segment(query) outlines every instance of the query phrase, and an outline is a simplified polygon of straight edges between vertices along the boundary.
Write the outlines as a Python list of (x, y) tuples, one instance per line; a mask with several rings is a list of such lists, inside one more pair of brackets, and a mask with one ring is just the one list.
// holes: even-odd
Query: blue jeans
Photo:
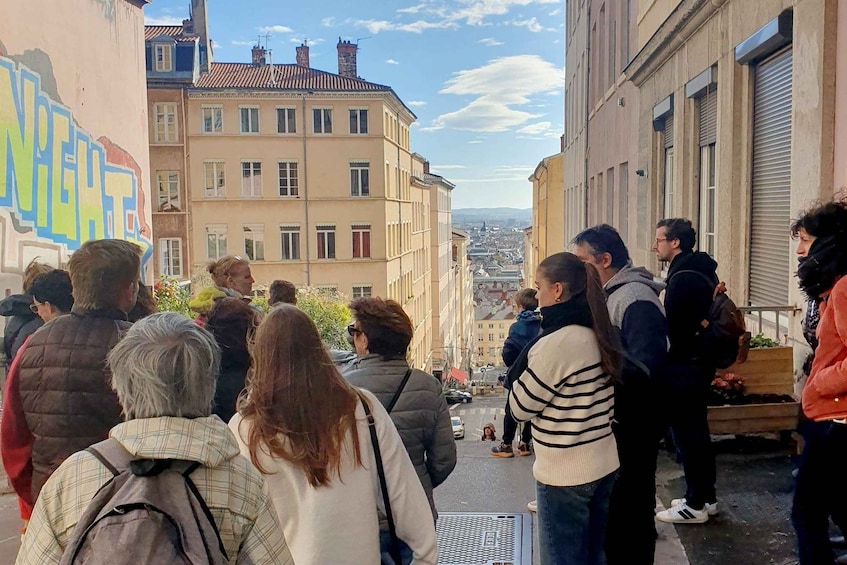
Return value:
[(566, 487), (549, 486), (536, 482), (540, 558), (541, 565), (602, 565), (606, 563), (604, 548), (610, 496), (615, 482), (616, 473), (614, 472), (598, 480), (582, 485)]
[(401, 540), (398, 540), (400, 551), (400, 555), (402, 560), (402, 564), (398, 563), (391, 557), (390, 552), (391, 536), (389, 531), (380, 529), (380, 537), (381, 565), (407, 565), (411, 564), (413, 557), (413, 553), (409, 546)]

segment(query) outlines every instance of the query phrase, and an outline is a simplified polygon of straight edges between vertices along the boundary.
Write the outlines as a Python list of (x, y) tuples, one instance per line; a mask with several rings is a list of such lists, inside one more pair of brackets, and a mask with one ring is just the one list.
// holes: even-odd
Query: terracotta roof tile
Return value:
[(273, 64), (275, 85), (271, 85), (271, 65), (256, 66), (246, 63), (212, 63), (209, 73), (200, 77), (196, 85), (197, 89), (241, 88), (275, 90), (306, 90), (348, 92), (370, 92), (391, 91), (390, 87), (358, 79), (350, 78), (327, 72), (294, 64)]
[(172, 37), (176, 42), (190, 42), (198, 40), (199, 36), (195, 34), (183, 34), (183, 26), (179, 25), (160, 26), (146, 25), (145, 28), (145, 41), (154, 39), (163, 35)]

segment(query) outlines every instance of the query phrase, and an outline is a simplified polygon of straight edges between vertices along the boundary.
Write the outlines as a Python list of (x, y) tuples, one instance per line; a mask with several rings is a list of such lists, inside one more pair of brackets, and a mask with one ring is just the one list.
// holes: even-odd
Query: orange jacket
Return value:
[(811, 372), (805, 385), (802, 396), (802, 405), (805, 415), (816, 421), (847, 418), (847, 277), (841, 277), (827, 295), (823, 296), (820, 305), (820, 320), (817, 330), (819, 342)]

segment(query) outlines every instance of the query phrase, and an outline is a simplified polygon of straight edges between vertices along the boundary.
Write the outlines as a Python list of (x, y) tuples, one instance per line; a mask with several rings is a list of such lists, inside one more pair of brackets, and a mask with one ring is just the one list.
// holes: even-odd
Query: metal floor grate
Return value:
[(485, 513), (439, 513), (437, 524), (437, 536), (439, 548), (438, 564), (443, 565), (531, 565), (532, 539), (532, 519), (529, 513), (507, 514)]

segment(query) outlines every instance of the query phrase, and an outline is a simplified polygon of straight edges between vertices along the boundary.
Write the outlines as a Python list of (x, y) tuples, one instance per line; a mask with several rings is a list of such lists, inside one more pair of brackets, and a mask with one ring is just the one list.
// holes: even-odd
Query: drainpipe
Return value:
[(589, 137), (589, 123), (591, 64), (591, 44), (590, 21), (590, 1), (586, 6), (586, 11), (585, 15), (586, 23), (586, 68), (585, 91), (584, 140), (584, 227), (589, 227), (589, 170), (588, 159), (590, 150)]
[(305, 93), (301, 95), (303, 120), (302, 125), (303, 165), (303, 184), (304, 206), (305, 228), (305, 245), (307, 286), (311, 286), (310, 257), (310, 236), (308, 190), (308, 181), (307, 142), (306, 131), (307, 127), (306, 102)]

